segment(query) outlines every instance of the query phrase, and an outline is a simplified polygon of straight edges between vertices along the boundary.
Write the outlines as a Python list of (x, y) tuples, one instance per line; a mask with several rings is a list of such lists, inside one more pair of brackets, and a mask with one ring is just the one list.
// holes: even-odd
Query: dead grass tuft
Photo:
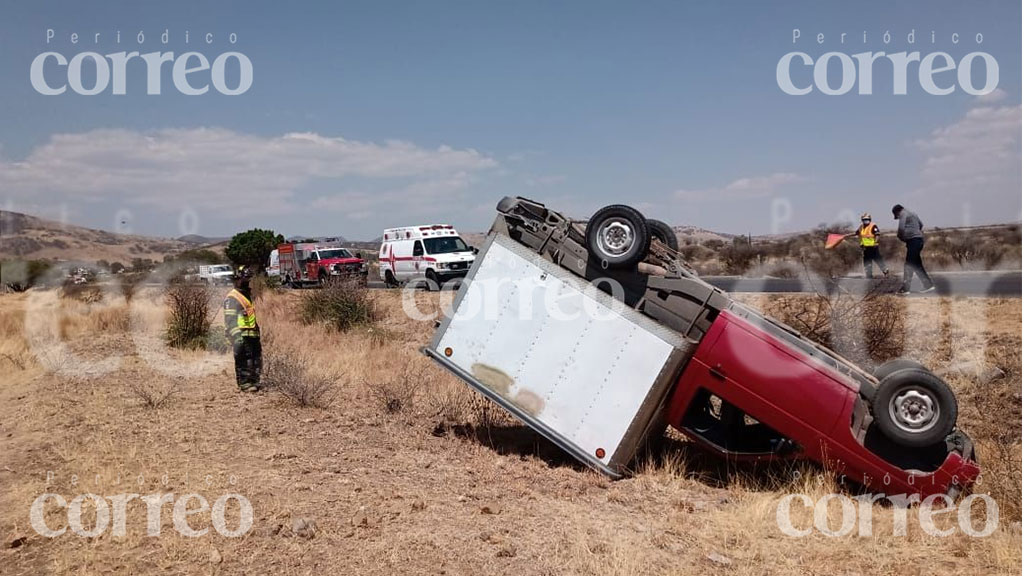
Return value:
[(279, 393), (299, 406), (325, 408), (331, 405), (335, 397), (334, 381), (323, 375), (307, 369), (308, 361), (298, 354), (270, 347), (270, 354), (265, 348), (261, 380), (262, 386)]
[(176, 382), (172, 381), (156, 380), (143, 380), (134, 378), (129, 380), (127, 387), (128, 391), (132, 396), (141, 401), (145, 408), (156, 409), (162, 406), (174, 395), (179, 391), (179, 387)]
[(387, 414), (394, 414), (412, 409), (417, 392), (417, 369), (412, 365), (406, 362), (402, 367), (390, 374), (381, 374), (379, 378), (365, 383), (366, 387), (369, 391), (371, 396), (382, 411)]

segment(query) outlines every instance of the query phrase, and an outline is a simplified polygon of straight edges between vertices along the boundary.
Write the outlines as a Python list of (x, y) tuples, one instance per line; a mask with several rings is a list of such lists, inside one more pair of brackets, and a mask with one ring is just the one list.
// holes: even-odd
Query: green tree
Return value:
[(267, 264), (271, 251), (276, 249), (278, 245), (284, 242), (283, 235), (275, 234), (272, 230), (252, 229), (234, 235), (225, 250), (225, 254), (231, 262), (237, 266), (246, 265), (261, 269)]

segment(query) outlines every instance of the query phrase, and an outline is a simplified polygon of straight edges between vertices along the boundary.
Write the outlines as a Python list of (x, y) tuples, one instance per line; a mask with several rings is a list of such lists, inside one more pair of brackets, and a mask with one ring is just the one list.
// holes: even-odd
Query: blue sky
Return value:
[[(320, 234), (372, 239), (385, 227), (440, 220), (471, 230), (487, 229), (497, 200), (508, 193), (530, 196), (582, 218), (606, 203), (630, 203), (665, 221), (736, 233), (797, 230), (871, 210), (885, 228), (889, 206), (898, 201), (915, 208), (925, 221), (939, 226), (1021, 220), (1021, 4), (1017, 2), (461, 2), (177, 3), (93, 2), (7, 2), (0, 10), (0, 200), (5, 207), (95, 227), (163, 235), (224, 235), (257, 225), (292, 234)], [(168, 70), (159, 96), (145, 94), (145, 68), (129, 63), (127, 94), (41, 96), (28, 80), (31, 62), (42, 51), (107, 53), (198, 50), (211, 59), (235, 49), (252, 60), (254, 85), (243, 95), (186, 96), (173, 91)], [(998, 90), (980, 99), (959, 89), (944, 97), (924, 93), (912, 71), (907, 96), (892, 96), (891, 68), (875, 68), (873, 95), (787, 95), (776, 84), (776, 64), (785, 53), (896, 51), (947, 52), (956, 60), (978, 49), (992, 55), (1000, 65)], [(55, 66), (46, 75), (55, 84), (65, 80)]]

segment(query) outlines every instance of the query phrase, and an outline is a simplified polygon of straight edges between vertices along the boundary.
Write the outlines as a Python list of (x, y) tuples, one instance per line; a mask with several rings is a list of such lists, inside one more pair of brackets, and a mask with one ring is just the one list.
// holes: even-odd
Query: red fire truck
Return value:
[(312, 243), (296, 242), (280, 244), (277, 250), (279, 262), (279, 272), (283, 286), (295, 287), (314, 284), (322, 285), (333, 279), (357, 277), (365, 279), (367, 272), (367, 265), (358, 252), (354, 254), (336, 242), (316, 242)]

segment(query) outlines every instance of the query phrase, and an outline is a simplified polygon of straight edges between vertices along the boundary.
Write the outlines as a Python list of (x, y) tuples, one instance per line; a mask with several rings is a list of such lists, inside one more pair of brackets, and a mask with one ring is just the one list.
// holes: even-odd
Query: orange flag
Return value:
[(838, 245), (845, 239), (846, 235), (842, 234), (838, 234), (830, 233), (827, 237), (825, 244), (825, 249), (831, 249)]

